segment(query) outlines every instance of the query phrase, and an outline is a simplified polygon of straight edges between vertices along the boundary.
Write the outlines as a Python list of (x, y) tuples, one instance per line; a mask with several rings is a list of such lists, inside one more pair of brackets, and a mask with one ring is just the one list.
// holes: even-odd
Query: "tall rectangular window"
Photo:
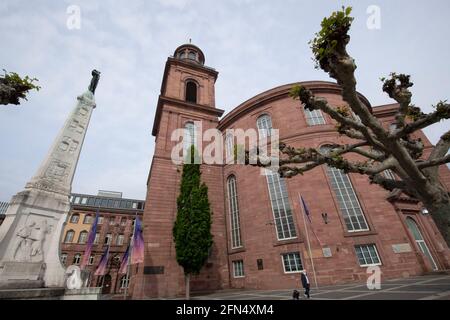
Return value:
[(227, 162), (232, 160), (234, 155), (234, 135), (232, 134), (227, 134), (225, 139), (226, 157)]
[(282, 260), (285, 274), (286, 273), (290, 273), (299, 272), (304, 269), (303, 268), (302, 263), (299, 252), (294, 252), (292, 253), (283, 254), (282, 256)]
[(382, 173), (385, 177), (385, 178), (393, 180), (396, 180), (396, 177), (394, 173), (391, 169), (386, 169), (388, 170), (384, 170)]
[(99, 242), (100, 237), (100, 233), (97, 232), (95, 236), (94, 243), (94, 244), (98, 244)]
[(124, 235), (118, 235), (118, 236), (116, 240), (116, 245), (120, 246), (123, 245), (124, 241)]
[(363, 267), (377, 265), (381, 265), (381, 261), (377, 251), (376, 246), (375, 244), (368, 244), (366, 245), (359, 245), (355, 246), (355, 250), (359, 261), (360, 266)]
[(231, 239), (232, 249), (242, 247), (241, 235), (240, 230), (240, 222), (237, 192), (236, 187), (236, 180), (235, 176), (230, 176), (227, 183), (228, 187), (229, 211), (230, 211), (231, 233)]
[(243, 260), (239, 260), (237, 261), (233, 261), (233, 274), (234, 278), (244, 277), (244, 267)]
[(327, 172), (333, 189), (336, 195), (341, 212), (343, 215), (346, 226), (349, 232), (365, 231), (369, 230), (365, 217), (350, 180), (347, 174), (338, 169), (327, 166)]
[(295, 238), (297, 237), (297, 235), (294, 223), (292, 212), (289, 201), (287, 192), (286, 183), (284, 179), (279, 177), (279, 174), (266, 171), (266, 175), (269, 191), (272, 208), (278, 239), (279, 240), (283, 240)]
[(304, 110), (307, 123), (309, 126), (322, 125), (326, 123), (322, 113), (321, 110), (316, 110), (310, 111), (310, 110), (305, 108)]
[(188, 155), (187, 151), (188, 152), (192, 146), (196, 147), (196, 142), (197, 138), (196, 131), (196, 127), (194, 123), (192, 122), (188, 122), (185, 124), (184, 139), (184, 146), (185, 154)]

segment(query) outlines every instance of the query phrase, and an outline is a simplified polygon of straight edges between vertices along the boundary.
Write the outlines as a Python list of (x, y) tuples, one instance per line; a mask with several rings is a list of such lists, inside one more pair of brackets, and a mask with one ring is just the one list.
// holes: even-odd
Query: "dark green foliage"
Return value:
[(33, 81), (39, 81), (35, 78), (30, 78), (26, 75), (25, 78), (21, 78), (17, 73), (13, 72), (8, 73), (4, 70), (5, 74), (2, 76), (0, 76), (0, 104), (6, 105), (9, 104), (19, 105), (20, 103), (19, 99), (23, 99), (27, 100), (26, 95), (29, 91), (34, 89), (39, 91), (40, 87), (34, 84)]
[[(179, 265), (183, 267), (185, 274), (198, 274), (208, 258), (209, 251), (213, 242), (211, 232), (211, 213), (210, 204), (208, 198), (208, 187), (200, 181), (201, 173), (199, 164), (191, 164), (187, 163), (183, 165), (183, 170), (179, 196), (177, 200), (177, 217), (173, 229), (173, 237), (176, 249), (176, 258)], [(190, 154), (195, 153), (193, 146)]]

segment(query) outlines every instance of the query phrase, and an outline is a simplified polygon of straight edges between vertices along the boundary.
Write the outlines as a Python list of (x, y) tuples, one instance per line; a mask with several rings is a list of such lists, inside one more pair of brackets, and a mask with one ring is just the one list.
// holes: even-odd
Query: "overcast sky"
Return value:
[[(102, 72), (96, 95), (97, 106), (91, 120), (73, 184), (73, 192), (96, 194), (98, 189), (121, 191), (125, 197), (145, 199), (147, 179), (154, 148), (151, 132), (165, 61), (178, 46), (191, 40), (205, 52), (207, 65), (220, 71), (216, 84), (216, 105), (227, 112), (249, 98), (268, 89), (291, 82), (311, 80), (329, 80), (328, 76), (314, 67), (308, 42), (319, 29), (321, 19), (344, 4), (353, 6), (355, 19), (351, 32), (350, 54), (357, 60), (358, 89), (375, 105), (393, 102), (381, 91), (379, 78), (393, 71), (412, 74), (414, 102), (428, 112), (438, 100), (450, 98), (450, 45), (448, 40), (450, 1), (380, 1), (220, 0), (49, 1), (1, 0), (0, 5), (0, 68), (39, 78), (42, 89), (29, 95), (29, 99), (20, 106), (0, 106), (0, 201), (7, 201), (22, 189), (38, 168), (65, 119), (75, 104), (77, 96), (85, 91), (91, 79), (91, 70), (95, 68)], [(81, 29), (67, 29), (67, 7), (77, 4), (81, 10)], [(381, 29), (367, 28), (367, 7), (377, 5), (381, 10)], [(449, 126), (449, 122), (442, 122), (425, 131), (433, 144)]]

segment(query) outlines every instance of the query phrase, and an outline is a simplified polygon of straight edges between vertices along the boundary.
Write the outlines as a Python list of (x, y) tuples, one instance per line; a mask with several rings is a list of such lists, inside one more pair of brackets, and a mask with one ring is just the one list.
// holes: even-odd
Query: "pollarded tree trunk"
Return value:
[(433, 203), (429, 210), (432, 218), (447, 244), (450, 248), (450, 197), (447, 195), (441, 202), (437, 203)]

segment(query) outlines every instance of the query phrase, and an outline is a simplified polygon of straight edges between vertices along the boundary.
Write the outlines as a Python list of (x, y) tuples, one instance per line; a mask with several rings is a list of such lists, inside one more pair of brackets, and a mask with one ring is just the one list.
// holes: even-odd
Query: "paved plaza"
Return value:
[[(381, 290), (369, 290), (365, 284), (352, 284), (328, 286), (322, 287), (317, 290), (313, 287), (311, 290), (311, 300), (450, 300), (450, 275), (433, 275), (382, 281)], [(292, 300), (292, 290), (229, 290), (203, 295), (193, 295), (192, 300)], [(303, 290), (300, 298), (304, 299), (303, 294)]]

